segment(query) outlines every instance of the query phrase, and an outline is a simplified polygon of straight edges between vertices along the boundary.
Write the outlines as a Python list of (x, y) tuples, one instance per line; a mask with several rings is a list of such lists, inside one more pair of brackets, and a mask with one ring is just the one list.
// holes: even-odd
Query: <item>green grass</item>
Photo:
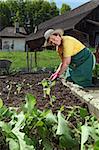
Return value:
[(37, 54), (38, 61), (36, 62), (38, 62), (38, 66), (40, 67), (44, 66), (42, 67), (49, 67), (47, 68), (52, 67), (52, 68), (58, 66), (60, 63), (60, 59), (56, 51), (54, 51), (48, 50), (50, 51), (46, 50), (45, 51), (39, 52)]
[[(57, 67), (60, 63), (60, 59), (56, 51), (47, 50), (43, 50), (45, 51), (37, 52), (37, 67), (39, 68), (47, 67), (48, 68), (53, 68)], [(27, 68), (27, 53), (25, 52), (17, 51), (15, 52), (0, 52), (0, 59), (7, 59), (12, 61), (12, 63), (11, 68), (17, 70), (18, 70), (22, 68)], [(36, 67), (35, 64), (35, 53), (33, 52), (29, 52), (29, 62), (31, 65), (31, 56), (32, 58), (32, 68), (35, 68)]]
[[(54, 68), (58, 67), (58, 64), (59, 66), (61, 60), (60, 60), (59, 56), (56, 51), (48, 50), (43, 50), (45, 51), (37, 52), (37, 68)], [(27, 53), (25, 52), (20, 51), (12, 52), (2, 52), (4, 51), (0, 52), (0, 59), (7, 59), (12, 61), (11, 70), (21, 70), (23, 68), (27, 68)], [(31, 66), (31, 56), (32, 58), (32, 68), (33, 70), (36, 66), (35, 61), (35, 52), (29, 52), (29, 63)], [(94, 49), (92, 48), (89, 49), (92, 51), (94, 51)]]

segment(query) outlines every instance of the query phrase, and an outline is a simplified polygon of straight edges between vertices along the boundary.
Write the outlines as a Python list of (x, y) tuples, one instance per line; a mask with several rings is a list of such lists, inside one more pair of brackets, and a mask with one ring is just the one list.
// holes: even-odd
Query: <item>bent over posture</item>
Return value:
[(61, 63), (57, 70), (54, 74), (51, 75), (50, 79), (53, 80), (60, 76), (62, 74), (66, 71), (68, 70), (69, 74), (66, 73), (66, 79), (75, 83), (81, 86), (85, 87), (92, 86), (92, 70), (94, 62), (93, 54), (90, 51), (87, 47), (78, 40), (75, 38), (71, 36), (63, 36), (63, 30), (59, 29), (53, 30), (55, 29), (49, 29), (44, 33), (45, 41), (44, 46), (50, 45), (55, 46), (61, 59)]

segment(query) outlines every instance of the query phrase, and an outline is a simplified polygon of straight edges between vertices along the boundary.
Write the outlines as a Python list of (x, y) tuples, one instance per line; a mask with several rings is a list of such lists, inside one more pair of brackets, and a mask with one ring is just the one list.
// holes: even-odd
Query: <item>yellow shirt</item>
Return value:
[(75, 55), (83, 49), (85, 48), (85, 45), (84, 45), (78, 40), (71, 36), (62, 36), (62, 46), (58, 48), (58, 52), (61, 58), (62, 56), (60, 55), (63, 55), (63, 57), (67, 57), (74, 56)]

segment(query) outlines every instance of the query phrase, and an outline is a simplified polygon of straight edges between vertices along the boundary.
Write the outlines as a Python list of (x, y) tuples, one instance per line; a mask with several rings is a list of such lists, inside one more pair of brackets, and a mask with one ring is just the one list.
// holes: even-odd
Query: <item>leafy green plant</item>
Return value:
[(99, 123), (95, 117), (91, 117), (91, 119), (88, 115), (85, 120), (85, 124), (81, 127), (82, 132), (81, 137), (81, 150), (87, 149), (86, 148), (86, 146), (88, 150), (94, 150), (92, 149), (97, 150), (99, 149)]
[[(9, 149), (12, 150), (30, 150), (37, 149), (37, 147), (43, 149), (43, 148), (47, 150), (47, 149), (51, 150), (56, 146), (54, 141), (57, 141), (57, 147), (60, 148), (60, 147), (63, 148), (69, 147), (68, 148), (75, 143), (73, 138), (72, 138), (70, 130), (65, 119), (61, 113), (61, 111), (59, 111), (57, 116), (53, 114), (51, 110), (46, 110), (42, 111), (36, 108), (36, 101), (34, 97), (30, 94), (27, 94), (25, 98), (26, 102), (25, 105), (20, 108), (20, 109), (11, 107), (7, 108), (3, 105), (1, 104), (0, 112), (1, 111), (2, 112), (1, 115), (3, 117), (0, 117), (0, 126), (2, 130), (2, 132), (5, 136), (6, 138), (6, 142), (10, 143), (9, 144)], [(8, 117), (9, 118), (7, 122), (6, 121), (6, 117)], [(67, 142), (61, 142), (63, 141), (67, 141), (68, 139), (69, 143)]]
[[(30, 94), (27, 94), (25, 98), (25, 103), (24, 105), (19, 107), (20, 108), (10, 107), (6, 107), (3, 103), (2, 99), (0, 99), (0, 126), (1, 130), (0, 133), (1, 144), (8, 144), (10, 150), (38, 150), (36, 149), (45, 150), (52, 150), (56, 148), (60, 150), (71, 150), (98, 150), (99, 148), (99, 122), (95, 117), (90, 115), (87, 110), (87, 109), (79, 107), (79, 106), (70, 107), (66, 107), (67, 114), (65, 117), (62, 112), (65, 108), (62, 106), (58, 112), (54, 113), (50, 110), (44, 110), (42, 111), (35, 106), (37, 102), (34, 96)], [(44, 82), (43, 82), (43, 86), (44, 86), (48, 83)]]
[(50, 101), (51, 106), (52, 104), (56, 99), (57, 98), (53, 95), (51, 95), (51, 89), (54, 85), (55, 87), (55, 81), (51, 81), (50, 79), (44, 79), (39, 83), (37, 84), (41, 84), (43, 87), (44, 98), (48, 97)]

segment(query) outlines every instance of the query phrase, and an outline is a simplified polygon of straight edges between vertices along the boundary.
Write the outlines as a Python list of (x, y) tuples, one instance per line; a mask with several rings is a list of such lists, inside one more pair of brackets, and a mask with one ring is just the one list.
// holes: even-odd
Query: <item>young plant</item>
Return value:
[[(58, 149), (62, 148), (62, 149), (66, 148), (70, 148), (69, 149), (73, 147), (73, 150), (74, 150), (75, 145), (75, 141), (72, 137), (71, 132), (66, 121), (64, 116), (62, 115), (61, 111), (58, 111), (58, 114), (53, 114), (51, 110), (47, 110), (41, 111), (40, 110), (36, 108), (36, 99), (31, 94), (27, 94), (25, 98), (26, 102), (25, 105), (20, 108), (20, 112), (18, 109), (12, 108), (7, 108), (11, 115), (9, 116), (9, 120), (6, 122), (3, 118), (0, 122), (0, 127), (2, 130), (2, 134), (4, 134), (6, 138), (6, 141), (9, 145), (9, 149), (12, 150), (34, 150), (39, 149), (44, 150), (42, 149), (49, 150), (53, 150), (56, 146), (57, 148)], [(1, 106), (0, 111), (4, 107), (1, 100)]]
[(48, 79), (44, 79), (38, 84), (41, 84), (43, 87), (44, 98), (47, 98), (48, 97), (50, 101), (51, 106), (53, 101), (54, 102), (56, 99), (57, 98), (53, 95), (51, 95), (51, 89), (54, 85), (55, 87), (55, 81), (52, 81)]

